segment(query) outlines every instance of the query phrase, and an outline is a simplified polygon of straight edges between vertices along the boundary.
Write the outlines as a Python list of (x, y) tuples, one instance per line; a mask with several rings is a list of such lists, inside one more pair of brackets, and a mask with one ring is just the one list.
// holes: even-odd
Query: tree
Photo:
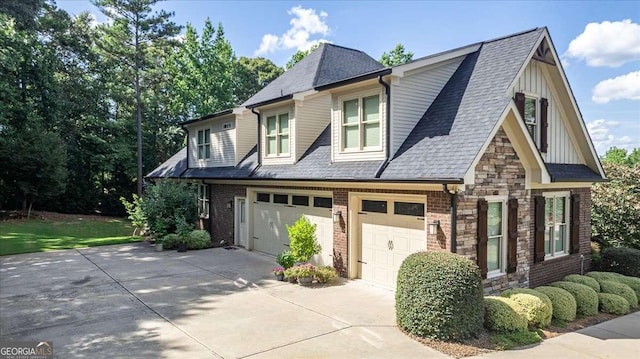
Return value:
[(160, 0), (93, 0), (94, 4), (108, 17), (113, 20), (113, 26), (102, 26), (106, 40), (101, 43), (104, 50), (134, 70), (135, 101), (137, 144), (137, 190), (138, 196), (142, 196), (143, 184), (142, 104), (140, 86), (142, 73), (150, 62), (147, 56), (155, 47), (171, 45), (171, 39), (179, 33), (181, 28), (169, 19), (175, 14), (162, 10), (152, 13), (152, 7)]
[(288, 70), (318, 48), (319, 48), (320, 44), (321, 43), (317, 43), (307, 50), (299, 50), (291, 56), (291, 57), (285, 66), (285, 70)]
[(611, 147), (605, 154), (602, 158), (602, 162), (611, 163), (625, 165), (629, 164), (627, 157), (627, 150), (625, 149), (615, 147)]
[(412, 60), (414, 54), (411, 52), (406, 52), (404, 47), (402, 44), (398, 43), (395, 48), (388, 52), (384, 52), (381, 56), (379, 60), (380, 63), (387, 67), (397, 66), (408, 62)]
[(252, 58), (242, 57), (237, 61), (236, 78), (236, 82), (235, 86), (236, 90), (235, 96), (237, 104), (244, 102), (282, 74), (284, 70), (276, 65), (271, 61), (262, 57)]
[(607, 246), (640, 248), (640, 166), (636, 165), (632, 167), (625, 164), (613, 163), (604, 161), (603, 166), (609, 181), (595, 184), (592, 189), (592, 208), (591, 212), (592, 232), (592, 237)]
[(634, 148), (628, 157), (628, 161), (632, 166), (636, 166), (640, 165), (640, 148)]

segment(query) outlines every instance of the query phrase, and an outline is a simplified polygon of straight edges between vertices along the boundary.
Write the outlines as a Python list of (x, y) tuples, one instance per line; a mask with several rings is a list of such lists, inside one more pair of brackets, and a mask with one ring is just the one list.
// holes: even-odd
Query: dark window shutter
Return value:
[(507, 262), (507, 273), (512, 273), (516, 271), (517, 265), (517, 252), (518, 230), (518, 200), (514, 198), (508, 200), (508, 223)]
[(522, 119), (524, 120), (525, 102), (525, 97), (524, 93), (519, 92), (515, 94), (515, 101), (516, 107)]
[(571, 201), (570, 232), (570, 253), (573, 254), (579, 253), (580, 249), (580, 232), (579, 234), (580, 226), (580, 194), (575, 194), (571, 196)]
[(545, 98), (541, 98), (540, 103), (540, 144), (540, 151), (546, 154), (548, 147), (548, 106), (548, 100)]
[(487, 201), (481, 198), (478, 202), (478, 223), (477, 227), (478, 231), (477, 258), (477, 263), (481, 271), (482, 278), (486, 280), (487, 274), (487, 246), (488, 238), (487, 227), (488, 205)]
[(545, 201), (544, 197), (540, 196), (535, 196), (535, 214), (534, 251), (534, 262), (538, 263), (544, 261), (545, 253), (544, 245), (545, 229)]

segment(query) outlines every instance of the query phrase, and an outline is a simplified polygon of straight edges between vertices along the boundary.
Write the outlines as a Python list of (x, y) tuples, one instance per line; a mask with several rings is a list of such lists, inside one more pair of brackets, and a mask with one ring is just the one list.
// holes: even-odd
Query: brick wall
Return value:
[(478, 199), (488, 196), (506, 196), (518, 199), (518, 232), (517, 267), (515, 272), (486, 279), (483, 283), (486, 293), (498, 292), (509, 287), (527, 286), (529, 279), (530, 238), (531, 234), (530, 228), (531, 216), (529, 196), (525, 181), (525, 171), (509, 139), (501, 127), (498, 131), (476, 167), (475, 184), (466, 186), (465, 191), (459, 194), (457, 221), (457, 252), (475, 261), (477, 260), (477, 211)]
[[(209, 218), (213, 245), (217, 246), (221, 245), (221, 241), (224, 240), (226, 245), (234, 243), (234, 209), (235, 205), (234, 200), (235, 196), (246, 196), (246, 186), (230, 185), (222, 185), (212, 184), (209, 189), (210, 191), (210, 214)], [(229, 201), (232, 201), (233, 204), (231, 209), (227, 208)]]
[[(591, 213), (591, 188), (576, 188), (568, 189), (537, 190), (532, 190), (532, 196), (540, 195), (544, 192), (569, 191), (573, 194), (580, 194), (580, 252), (575, 254), (565, 256), (553, 259), (548, 259), (539, 263), (533, 263), (534, 246), (533, 239), (530, 244), (530, 286), (534, 287), (550, 283), (561, 279), (568, 274), (579, 274), (581, 270), (581, 265), (582, 259), (580, 255), (584, 255), (584, 272), (588, 271), (590, 264)], [(533, 220), (529, 229), (531, 234), (532, 238), (535, 230)], [(535, 208), (531, 207), (530, 212), (531, 219), (533, 218)]]
[(349, 229), (348, 225), (349, 221), (348, 208), (348, 191), (344, 189), (333, 190), (333, 206), (332, 213), (339, 211), (343, 214), (339, 222), (334, 222), (333, 235), (333, 260), (334, 266), (342, 277), (348, 277), (348, 260), (349, 256), (348, 247), (348, 237)]

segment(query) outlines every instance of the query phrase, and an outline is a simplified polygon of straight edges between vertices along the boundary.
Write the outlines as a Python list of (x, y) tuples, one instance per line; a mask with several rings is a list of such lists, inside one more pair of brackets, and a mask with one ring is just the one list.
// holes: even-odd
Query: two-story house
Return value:
[(176, 178), (199, 182), (202, 211), (215, 242), (222, 240), (245, 248), (275, 255), (288, 248), (287, 226), (304, 214), (315, 224), (322, 252), (313, 259), (318, 264), (333, 264), (345, 278), (359, 278), (386, 287), (394, 287), (398, 268), (405, 257), (419, 250), (445, 250), (459, 253), (479, 263), (488, 292), (512, 286), (537, 286), (589, 266), (591, 184), (605, 177), (546, 27), (532, 30), (447, 51), (387, 69), (362, 51), (324, 44), (238, 108), (183, 123), (189, 134), (188, 146), (148, 175), (152, 178)]

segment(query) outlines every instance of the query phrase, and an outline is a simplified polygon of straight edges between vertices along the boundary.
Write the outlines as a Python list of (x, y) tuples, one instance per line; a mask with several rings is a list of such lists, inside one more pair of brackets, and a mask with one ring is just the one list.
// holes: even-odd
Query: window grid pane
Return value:
[(355, 126), (351, 125), (344, 127), (344, 132), (343, 136), (344, 146), (345, 149), (355, 148), (359, 148), (359, 128), (357, 124)]
[(279, 116), (279, 133), (282, 134), (288, 134), (289, 132), (289, 121), (288, 114), (283, 114)]
[(497, 236), (495, 237), (489, 237), (487, 245), (487, 270), (489, 271), (500, 270), (501, 244), (502, 236)]
[(375, 123), (368, 123), (364, 124), (363, 141), (363, 147), (375, 147), (380, 146), (380, 126), (379, 122)]
[(372, 96), (363, 98), (363, 122), (372, 122), (376, 121), (376, 122), (380, 120), (379, 105), (379, 95)]
[(362, 210), (366, 212), (387, 213), (387, 201), (364, 200), (362, 200), (362, 201)]
[(276, 117), (274, 116), (272, 116), (267, 118), (267, 135), (272, 135), (270, 136), (276, 135)]
[(502, 216), (503, 218), (502, 211), (502, 202), (490, 202), (488, 205), (488, 235), (489, 237), (502, 235)]
[(343, 123), (348, 124), (359, 123), (358, 108), (358, 99), (353, 100), (345, 101), (343, 104)]
[(283, 154), (289, 153), (289, 135), (281, 135), (279, 138), (279, 142), (280, 146), (279, 151), (280, 154), (285, 153)]

